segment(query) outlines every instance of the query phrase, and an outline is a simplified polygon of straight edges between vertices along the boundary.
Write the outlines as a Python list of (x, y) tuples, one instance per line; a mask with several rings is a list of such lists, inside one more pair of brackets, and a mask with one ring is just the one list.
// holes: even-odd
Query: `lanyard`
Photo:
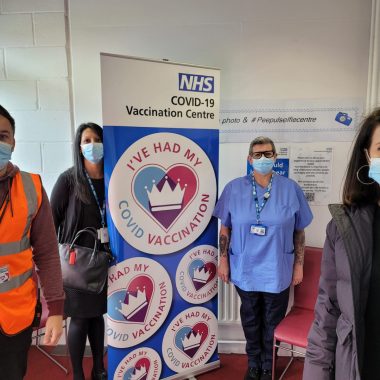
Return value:
[(256, 184), (255, 181), (253, 173), (252, 175), (252, 189), (253, 197), (255, 202), (256, 212), (257, 224), (260, 224), (260, 214), (265, 206), (269, 198), (271, 193), (273, 177), (273, 173), (272, 172), (271, 178), (265, 193), (264, 194), (263, 200), (261, 206), (259, 204), (259, 200), (257, 194)]
[(101, 223), (103, 228), (105, 227), (105, 201), (103, 201), (103, 204), (101, 208), (100, 203), (96, 192), (91, 179), (88, 174), (86, 170), (85, 172), (86, 176), (91, 189), (97, 204), (100, 212), (101, 219)]

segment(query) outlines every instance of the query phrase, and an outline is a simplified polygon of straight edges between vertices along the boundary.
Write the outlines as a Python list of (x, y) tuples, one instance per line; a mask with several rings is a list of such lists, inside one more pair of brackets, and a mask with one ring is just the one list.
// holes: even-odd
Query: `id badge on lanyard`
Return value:
[(108, 229), (107, 227), (103, 227), (97, 230), (98, 238), (101, 242), (102, 243), (107, 243), (109, 242), (109, 238)]
[(250, 229), (250, 234), (256, 235), (259, 236), (266, 236), (267, 234), (268, 227), (264, 225), (260, 222), (260, 215), (270, 197), (272, 187), (273, 175), (273, 173), (265, 193), (264, 194), (263, 201), (260, 208), (257, 192), (254, 176), (252, 174), (252, 189), (253, 197), (255, 202), (256, 214), (257, 221), (255, 224), (251, 224)]
[(261, 224), (252, 224), (250, 227), (250, 233), (256, 235), (261, 236), (265, 236), (267, 233), (267, 226), (265, 226)]
[(100, 212), (101, 220), (102, 227), (101, 228), (97, 230), (97, 236), (101, 243), (108, 243), (109, 241), (109, 236), (108, 229), (105, 225), (105, 202), (103, 202), (103, 206), (101, 208), (99, 200), (92, 182), (91, 179), (86, 171), (85, 171), (88, 182), (92, 191)]

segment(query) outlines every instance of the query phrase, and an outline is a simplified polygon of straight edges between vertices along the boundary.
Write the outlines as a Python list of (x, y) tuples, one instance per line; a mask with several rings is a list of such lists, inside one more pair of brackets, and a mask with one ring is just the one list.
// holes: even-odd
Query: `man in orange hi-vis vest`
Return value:
[(15, 122), (7, 110), (0, 105), (0, 379), (15, 380), (22, 380), (25, 375), (27, 366), (27, 355), (31, 343), (32, 327), (38, 323), (36, 316), (37, 292), (36, 284), (33, 278), (33, 269), (37, 271), (48, 306), (49, 314), (46, 324), (44, 344), (49, 345), (56, 345), (62, 333), (62, 320), (64, 296), (56, 236), (49, 202), (39, 176), (21, 171), (10, 162), (11, 155), (15, 147)]

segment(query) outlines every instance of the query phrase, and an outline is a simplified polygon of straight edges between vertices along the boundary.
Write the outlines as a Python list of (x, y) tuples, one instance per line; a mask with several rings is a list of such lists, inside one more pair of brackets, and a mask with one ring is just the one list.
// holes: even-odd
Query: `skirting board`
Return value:
[(219, 322), (218, 327), (218, 351), (221, 353), (228, 353), (245, 354), (245, 347), (246, 343), (244, 335), (240, 322)]

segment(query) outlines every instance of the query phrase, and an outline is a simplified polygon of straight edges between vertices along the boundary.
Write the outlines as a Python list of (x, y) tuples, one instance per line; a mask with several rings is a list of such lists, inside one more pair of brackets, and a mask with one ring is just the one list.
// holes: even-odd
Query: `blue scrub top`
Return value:
[[(294, 255), (293, 235), (295, 230), (302, 230), (311, 223), (313, 216), (302, 189), (295, 181), (279, 175), (273, 174), (272, 188), (270, 197), (260, 215), (261, 224), (267, 227), (266, 236), (258, 236), (250, 233), (251, 224), (256, 224), (256, 208), (252, 193), (252, 181), (250, 175), (233, 180), (226, 185), (215, 208), (213, 215), (220, 219), (223, 225), (232, 229), (229, 253), (231, 282), (245, 291), (259, 291), (273, 293), (278, 293), (290, 286), (293, 271)], [(255, 183), (260, 207), (266, 189)]]

